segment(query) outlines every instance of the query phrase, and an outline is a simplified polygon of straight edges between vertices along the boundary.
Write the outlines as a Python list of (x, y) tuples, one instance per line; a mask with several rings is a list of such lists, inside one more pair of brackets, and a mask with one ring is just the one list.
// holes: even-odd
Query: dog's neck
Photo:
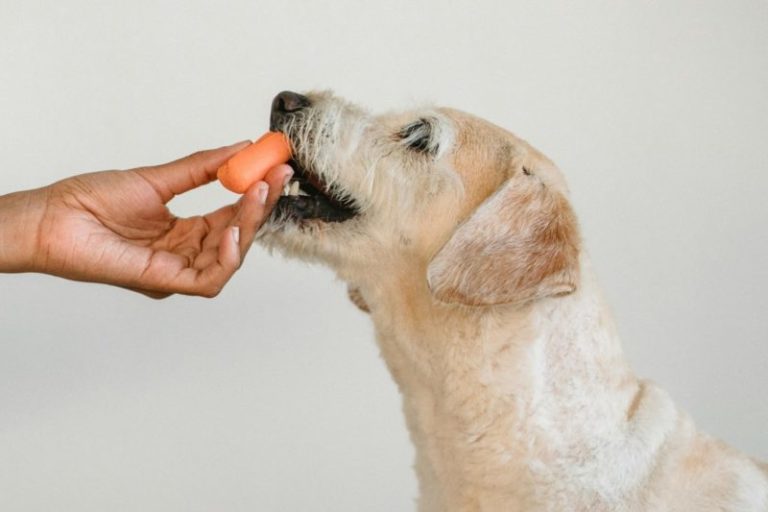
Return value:
[[(466, 510), (493, 509), (493, 500), (518, 501), (522, 505), (535, 503), (544, 485), (573, 485), (574, 467), (561, 467), (565, 460), (581, 468), (582, 486), (593, 487), (595, 493), (623, 491), (615, 481), (623, 471), (605, 460), (606, 442), (625, 458), (628, 446), (627, 427), (644, 408), (649, 395), (624, 361), (609, 310), (605, 307), (586, 258), (582, 258), (581, 284), (573, 294), (517, 307), (468, 308), (438, 304), (430, 295), (423, 276), (390, 273), (358, 284), (371, 312), (383, 356), (402, 393), (408, 427), (417, 450), (416, 468), (422, 489), (421, 510), (445, 510), (444, 503), (466, 503)], [(599, 446), (602, 460), (588, 462)], [(617, 474), (595, 474), (608, 468)]]

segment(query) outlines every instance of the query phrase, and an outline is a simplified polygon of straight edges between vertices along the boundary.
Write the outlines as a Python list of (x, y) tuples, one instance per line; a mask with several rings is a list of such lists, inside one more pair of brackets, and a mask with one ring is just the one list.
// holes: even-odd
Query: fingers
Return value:
[(225, 230), (219, 248), (217, 261), (213, 264), (198, 274), (197, 279), (192, 288), (193, 294), (211, 298), (217, 296), (228, 281), (239, 267), (241, 263), (241, 255), (239, 247), (240, 231), (238, 227), (234, 226)]
[(268, 211), (271, 210), (277, 202), (282, 192), (284, 186), (292, 176), (294, 172), (292, 168), (287, 164), (281, 164), (270, 170), (265, 177), (264, 181), (266, 181), (269, 186), (270, 192), (266, 203)]
[(267, 182), (259, 182), (251, 186), (236, 204), (237, 211), (228, 228), (224, 230), (219, 243), (216, 261), (201, 270), (193, 271), (198, 275), (187, 274), (187, 280), (178, 291), (182, 293), (210, 297), (216, 296), (239, 267), (252, 244), (256, 233), (266, 220), (277, 202), (284, 184), (294, 172), (289, 165), (280, 165), (271, 170), (266, 177)]
[(215, 261), (203, 269), (198, 269), (191, 267), (185, 268), (178, 273), (163, 292), (177, 293), (201, 296), (211, 298), (217, 296), (240, 265), (241, 261), (239, 246), (239, 228), (233, 226), (226, 229), (221, 238)]
[(200, 151), (169, 163), (156, 166), (141, 168), (135, 171), (149, 181), (162, 197), (163, 201), (167, 202), (175, 196), (210, 182), (216, 178), (216, 172), (219, 167), (235, 154), (247, 146), (251, 142), (246, 140), (231, 145), (209, 150)]
[(252, 244), (256, 234), (269, 216), (280, 196), (283, 186), (294, 172), (288, 165), (279, 165), (272, 169), (265, 178), (267, 181), (259, 182), (251, 186), (242, 197), (239, 203), (239, 210), (232, 221), (232, 226), (240, 226), (240, 239), (239, 244), (241, 259), (244, 258)]
[[(148, 266), (158, 272), (145, 272), (143, 283), (132, 288), (151, 297), (161, 298), (173, 293), (213, 297), (217, 295), (239, 267), (252, 244), (257, 232), (267, 219), (278, 200), (284, 185), (293, 173), (289, 165), (280, 165), (271, 170), (267, 175), (264, 182), (259, 182), (251, 186), (236, 204), (220, 209), (207, 216), (209, 223), (216, 225), (220, 222), (227, 227), (215, 229), (209, 236), (216, 237), (203, 242), (204, 249), (191, 264), (179, 254), (164, 253), (155, 256), (158, 266)], [(227, 223), (226, 216), (231, 217)]]
[(256, 233), (266, 220), (269, 214), (266, 205), (270, 190), (267, 182), (258, 182), (250, 187), (242, 197), (239, 202), (238, 207), (238, 211), (231, 223), (234, 227), (238, 228), (240, 233), (238, 248), (242, 259), (245, 256), (252, 243)]

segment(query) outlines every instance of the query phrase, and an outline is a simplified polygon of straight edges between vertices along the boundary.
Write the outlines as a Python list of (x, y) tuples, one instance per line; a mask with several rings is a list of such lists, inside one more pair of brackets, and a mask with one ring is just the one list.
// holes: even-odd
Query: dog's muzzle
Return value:
[(294, 157), (289, 163), (294, 170), (294, 174), (290, 183), (286, 185), (273, 213), (275, 219), (285, 221), (319, 220), (325, 222), (340, 222), (348, 220), (358, 215), (358, 210), (353, 200), (337, 186), (329, 187), (323, 180), (320, 175), (301, 159), (302, 149), (286, 127), (299, 124), (306, 115), (306, 111), (313, 107), (309, 97), (290, 91), (283, 91), (273, 99), (270, 117), (270, 130), (284, 132), (290, 140)]

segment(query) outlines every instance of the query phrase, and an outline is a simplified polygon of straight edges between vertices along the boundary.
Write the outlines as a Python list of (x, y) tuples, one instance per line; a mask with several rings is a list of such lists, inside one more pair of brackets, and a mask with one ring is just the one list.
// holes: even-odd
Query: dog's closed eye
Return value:
[(439, 149), (439, 144), (433, 140), (433, 126), (429, 119), (425, 118), (421, 118), (404, 126), (397, 132), (397, 137), (408, 149), (413, 151), (435, 155)]

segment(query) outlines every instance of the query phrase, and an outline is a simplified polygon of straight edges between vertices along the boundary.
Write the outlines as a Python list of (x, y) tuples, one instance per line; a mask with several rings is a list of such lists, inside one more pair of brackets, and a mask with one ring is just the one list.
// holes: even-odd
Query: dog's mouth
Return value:
[(294, 174), (289, 184), (285, 185), (284, 189), (273, 214), (279, 220), (293, 221), (316, 220), (324, 222), (342, 222), (353, 218), (358, 215), (359, 211), (353, 199), (347, 194), (334, 185), (329, 186), (317, 173), (304, 167), (297, 160), (293, 159), (287, 163), (294, 169)]

